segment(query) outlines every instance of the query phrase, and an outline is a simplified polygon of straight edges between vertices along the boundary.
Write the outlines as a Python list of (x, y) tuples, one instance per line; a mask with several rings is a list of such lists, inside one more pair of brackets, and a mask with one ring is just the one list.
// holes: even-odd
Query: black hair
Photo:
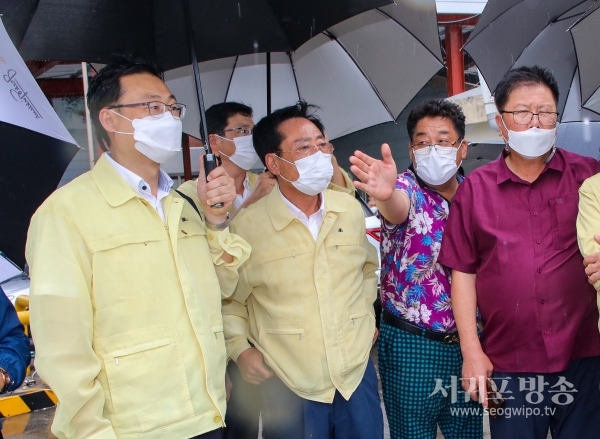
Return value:
[(228, 119), (238, 114), (251, 118), (253, 115), (253, 111), (251, 107), (241, 103), (235, 102), (226, 102), (212, 105), (206, 112), (206, 117), (208, 134), (221, 134), (228, 124)]
[(314, 113), (319, 107), (308, 104), (304, 101), (299, 101), (297, 104), (279, 109), (261, 119), (255, 126), (253, 132), (253, 142), (255, 149), (263, 164), (266, 165), (266, 155), (270, 153), (276, 153), (280, 152), (280, 144), (285, 139), (283, 134), (279, 130), (280, 125), (288, 120), (296, 118), (304, 118), (314, 123), (321, 132), (322, 124), (319, 119), (320, 126), (314, 122), (318, 119)]
[(440, 117), (449, 119), (452, 123), (459, 136), (460, 140), (465, 138), (465, 117), (459, 105), (444, 99), (428, 99), (419, 104), (410, 111), (407, 122), (407, 129), (411, 143), (417, 125), (419, 121), (427, 117)]
[(155, 64), (141, 61), (125, 56), (117, 56), (114, 60), (99, 71), (97, 75), (90, 79), (87, 97), (91, 120), (97, 140), (104, 151), (106, 151), (110, 145), (110, 139), (106, 131), (102, 126), (99, 119), (99, 114), (102, 109), (117, 103), (123, 93), (120, 79), (125, 76), (146, 73), (157, 77), (163, 81), (163, 74)]
[(549, 70), (539, 66), (536, 65), (532, 66), (524, 66), (512, 69), (507, 72), (496, 86), (494, 93), (496, 107), (499, 111), (503, 111), (507, 102), (508, 102), (510, 93), (515, 89), (521, 86), (536, 85), (543, 85), (549, 88), (553, 95), (556, 104), (558, 103), (559, 95), (559, 90), (557, 82), (553, 75)]

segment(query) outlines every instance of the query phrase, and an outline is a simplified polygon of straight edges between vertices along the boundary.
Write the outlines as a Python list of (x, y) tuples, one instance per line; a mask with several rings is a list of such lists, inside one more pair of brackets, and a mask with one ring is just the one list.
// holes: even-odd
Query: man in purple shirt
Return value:
[[(600, 335), (596, 329), (598, 318), (594, 288), (587, 282), (576, 240), (576, 220), (578, 209), (578, 189), (584, 180), (600, 171), (600, 165), (596, 160), (555, 148), (555, 132), (557, 117), (558, 87), (551, 73), (539, 67), (521, 67), (508, 72), (495, 89), (495, 97), (498, 113), (496, 120), (507, 146), (501, 158), (471, 173), (454, 198), (439, 259), (441, 263), (453, 269), (452, 300), (463, 356), (463, 386), (476, 400), (479, 392), (486, 408), (488, 404), (484, 389), (486, 377), (491, 377), (505, 398), (504, 406), (497, 410), (489, 409), (492, 439), (512, 438), (545, 439), (550, 428), (553, 438), (598, 438), (600, 434)], [(480, 340), (477, 333), (476, 313), (478, 307), (484, 328)]]
[(464, 179), (457, 171), (467, 152), (465, 137), (465, 117), (457, 105), (444, 100), (428, 100), (415, 107), (408, 117), (407, 128), (410, 139), (409, 154), (414, 164), (399, 176), (388, 145), (382, 145), (382, 160), (376, 160), (358, 151), (351, 158), (352, 170), (361, 181), (354, 184), (375, 199), (382, 219), (381, 238), (381, 300), (383, 309), (378, 349), (379, 367), (387, 415), (392, 439), (436, 439), (438, 424), (446, 439), (478, 439), (483, 437), (482, 414), (477, 404), (465, 394), (457, 394), (457, 383), (461, 373), (462, 360), (450, 298), (450, 272), (437, 262), (451, 199)]

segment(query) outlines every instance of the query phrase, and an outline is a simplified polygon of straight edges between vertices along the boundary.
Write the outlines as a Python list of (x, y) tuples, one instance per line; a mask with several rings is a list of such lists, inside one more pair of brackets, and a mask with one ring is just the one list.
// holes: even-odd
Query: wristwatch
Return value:
[(227, 212), (225, 221), (222, 222), (217, 224), (213, 224), (208, 221), (206, 217), (205, 218), (204, 217), (206, 226), (211, 230), (216, 231), (221, 231), (228, 227), (228, 226), (230, 222), (230, 216), (229, 212)]
[(2, 377), (2, 381), (1, 379), (2, 386), (0, 392), (1, 393), (3, 393), (8, 388), (11, 383), (11, 379), (10, 376), (6, 370), (2, 368), (0, 368), (0, 374)]

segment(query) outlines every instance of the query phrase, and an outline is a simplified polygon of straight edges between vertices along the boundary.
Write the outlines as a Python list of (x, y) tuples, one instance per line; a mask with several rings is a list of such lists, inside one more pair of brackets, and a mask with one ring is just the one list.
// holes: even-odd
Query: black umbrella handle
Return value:
[[(204, 168), (205, 172), (206, 179), (210, 173), (219, 166), (217, 159), (215, 155), (211, 153), (207, 153), (203, 155)], [(213, 208), (222, 208), (224, 203), (220, 202), (210, 206)]]

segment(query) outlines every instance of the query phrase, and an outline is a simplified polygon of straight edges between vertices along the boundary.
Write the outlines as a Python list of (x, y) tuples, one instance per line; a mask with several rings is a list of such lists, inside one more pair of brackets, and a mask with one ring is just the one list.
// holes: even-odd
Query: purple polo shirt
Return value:
[(600, 163), (593, 159), (558, 149), (536, 181), (528, 183), (511, 172), (502, 157), (474, 171), (459, 188), (452, 203), (439, 257), (441, 263), (460, 272), (476, 274), (477, 303), (484, 327), (481, 339), (483, 349), (497, 371), (511, 372), (554, 373), (564, 371), (572, 359), (600, 355), (600, 336), (597, 325), (596, 291), (587, 281), (576, 238), (576, 219), (578, 211), (578, 189), (585, 179), (600, 172)]

